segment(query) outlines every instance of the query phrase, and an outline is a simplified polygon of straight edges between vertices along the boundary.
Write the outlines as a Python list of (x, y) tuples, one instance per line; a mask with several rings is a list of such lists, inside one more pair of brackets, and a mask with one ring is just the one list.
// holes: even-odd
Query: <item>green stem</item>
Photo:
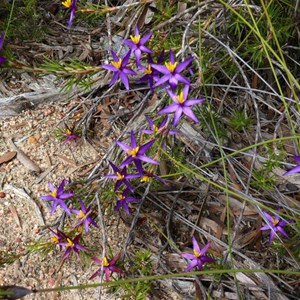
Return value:
[(142, 281), (148, 281), (162, 279), (181, 277), (187, 277), (205, 275), (211, 275), (244, 273), (267, 273), (282, 274), (295, 275), (300, 276), (300, 271), (288, 270), (261, 269), (226, 269), (222, 270), (210, 270), (189, 272), (162, 275), (153, 276), (155, 275), (136, 278), (128, 279), (109, 282), (88, 284), (75, 286), (69, 286), (41, 289), (34, 290), (35, 293), (54, 292), (79, 289), (93, 288), (102, 286), (107, 287), (117, 286), (126, 283), (130, 283)]

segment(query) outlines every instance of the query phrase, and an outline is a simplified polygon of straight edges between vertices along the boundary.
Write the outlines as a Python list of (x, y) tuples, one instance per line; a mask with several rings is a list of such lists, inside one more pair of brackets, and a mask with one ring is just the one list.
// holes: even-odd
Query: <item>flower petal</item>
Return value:
[(118, 69), (114, 66), (110, 64), (105, 64), (100, 66), (103, 68), (114, 72), (116, 72), (120, 70)]
[(181, 253), (180, 255), (185, 258), (188, 259), (193, 260), (191, 259), (195, 259), (195, 256), (193, 254), (185, 253)]
[(154, 88), (159, 86), (160, 85), (164, 84), (165, 82), (169, 80), (172, 75), (170, 73), (169, 75), (165, 75), (158, 80), (157, 81), (153, 87), (154, 87)]
[(151, 37), (152, 33), (153, 32), (150, 32), (148, 33), (143, 37), (140, 39), (140, 44), (144, 45), (149, 39)]
[[(116, 144), (127, 153), (128, 150), (131, 150), (131, 147), (121, 142), (117, 141), (116, 140)], [(119, 171), (118, 169), (117, 171)]]
[(175, 70), (178, 74), (179, 73), (186, 69), (189, 64), (193, 61), (193, 57), (191, 57), (187, 59), (181, 63), (177, 65), (177, 66)]
[(134, 158), (131, 156), (127, 157), (121, 164), (120, 167), (124, 167), (131, 163), (133, 160), (134, 162)]
[(263, 212), (263, 213), (268, 221), (271, 222), (272, 222), (273, 219), (271, 215), (264, 211)]
[(155, 140), (152, 140), (148, 142), (141, 146), (140, 147), (138, 152), (138, 156), (141, 155), (143, 155), (155, 142)]
[(284, 236), (288, 238), (289, 237), (285, 230), (280, 226), (278, 226), (277, 229), (280, 233), (281, 232)]
[(178, 103), (173, 103), (159, 111), (157, 114), (166, 114), (176, 112), (180, 106)]
[(193, 249), (196, 250), (199, 254), (201, 251), (199, 245), (195, 237), (194, 236), (192, 237)]
[(201, 99), (191, 99), (184, 102), (185, 106), (188, 106), (189, 107), (193, 105), (199, 104), (204, 102), (206, 100), (203, 98)]
[(183, 106), (185, 107), (182, 108), (184, 114), (189, 118), (192, 120), (196, 123), (200, 123), (200, 122), (192, 110), (188, 107)]
[(178, 105), (178, 109), (176, 110), (174, 115), (173, 126), (175, 127), (179, 121), (183, 111), (181, 106)]
[(159, 71), (159, 72), (164, 74), (167, 75), (171, 74), (171, 73), (165, 66), (157, 64), (151, 64), (151, 67), (156, 70)]
[(175, 57), (173, 52), (171, 48), (170, 50), (169, 57), (170, 58), (170, 62), (173, 64), (175, 64)]
[(211, 246), (211, 242), (209, 242), (203, 247), (204, 248), (199, 251), (199, 253), (200, 251), (202, 255), (206, 255), (205, 254), (210, 247)]
[(177, 80), (185, 84), (186, 85), (190, 85), (190, 81), (180, 74), (178, 73), (177, 72), (174, 76), (176, 79)]
[(137, 158), (142, 161), (148, 163), (152, 164), (159, 165), (159, 162), (156, 161), (146, 156), (142, 155), (138, 155)]
[(296, 166), (294, 167), (283, 174), (283, 176), (284, 176), (300, 172), (300, 166)]
[(129, 82), (127, 77), (125, 73), (124, 72), (120, 72), (119, 75), (127, 91), (128, 89), (129, 91)]
[(116, 53), (112, 50), (111, 49), (111, 53), (113, 58), (115, 62), (118, 62), (119, 60), (119, 58)]
[[(292, 158), (298, 162), (300, 163), (300, 156), (294, 155), (290, 157)], [(0, 48), (1, 48), (1, 47), (0, 46)]]
[(195, 259), (193, 260), (192, 261), (187, 267), (185, 271), (186, 272), (187, 272), (194, 268), (197, 264), (197, 260)]
[(74, 196), (74, 193), (66, 193), (59, 195), (60, 200), (61, 199), (65, 199), (70, 198)]

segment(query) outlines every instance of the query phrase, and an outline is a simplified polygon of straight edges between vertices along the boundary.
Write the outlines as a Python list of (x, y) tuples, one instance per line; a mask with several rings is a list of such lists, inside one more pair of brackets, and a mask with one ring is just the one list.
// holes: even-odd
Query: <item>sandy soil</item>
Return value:
[[(11, 264), (6, 264), (0, 268), (0, 285), (18, 285), (37, 289), (65, 285), (76, 285), (92, 282), (87, 279), (98, 269), (94, 264), (81, 262), (74, 256), (63, 265), (61, 269), (57, 271), (61, 258), (60, 252), (56, 251), (43, 256), (39, 253), (28, 253), (26, 246), (33, 240), (48, 240), (51, 235), (46, 227), (55, 223), (61, 215), (61, 208), (50, 218), (50, 208), (38, 197), (49, 193), (48, 181), (58, 184), (64, 178), (83, 178), (83, 174), (93, 167), (97, 161), (103, 154), (104, 149), (97, 148), (90, 144), (79, 141), (75, 147), (58, 141), (54, 134), (54, 130), (58, 122), (71, 107), (76, 104), (76, 100), (65, 103), (41, 105), (36, 110), (28, 110), (17, 116), (0, 120), (0, 156), (9, 151), (13, 150), (9, 143), (9, 138), (14, 138), (16, 145), (26, 153), (41, 169), (41, 174), (36, 174), (26, 168), (15, 158), (9, 162), (0, 165), (0, 192), (4, 192), (5, 196), (0, 199), (0, 257), (7, 258), (7, 253), (15, 253), (21, 256)], [(98, 292), (94, 289), (80, 291), (76, 290), (60, 293), (52, 293), (27, 296), (28, 299), (97, 299)], [(114, 219), (110, 219), (108, 235), (110, 246), (118, 248), (124, 243), (126, 228)], [(90, 240), (101, 258), (101, 233), (100, 229), (91, 228)], [(101, 299), (118, 299), (113, 295), (106, 295)]]

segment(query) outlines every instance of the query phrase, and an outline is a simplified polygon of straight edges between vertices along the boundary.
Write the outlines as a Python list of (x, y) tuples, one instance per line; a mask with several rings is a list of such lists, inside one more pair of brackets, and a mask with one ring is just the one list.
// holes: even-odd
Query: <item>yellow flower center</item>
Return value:
[(185, 100), (184, 99), (183, 90), (179, 95), (175, 97), (175, 98), (178, 102), (182, 104), (182, 102), (183, 104)]
[(112, 65), (118, 69), (122, 68), (121, 67), (122, 61), (121, 57), (118, 62), (113, 61), (112, 64)]
[(68, 8), (70, 8), (70, 7), (72, 4), (72, 0), (66, 0), (62, 2), (62, 6), (63, 5)]
[(69, 129), (68, 129), (66, 129), (66, 133), (68, 136), (73, 134), (72, 133)]
[(137, 154), (139, 150), (139, 146), (134, 149), (127, 150), (128, 153), (132, 155), (132, 157), (136, 157)]
[(152, 74), (152, 70), (151, 65), (148, 65), (147, 69), (144, 70), (144, 74), (145, 73), (149, 75)]
[(79, 212), (79, 215), (76, 216), (77, 219), (82, 219), (86, 217), (86, 216), (81, 209)]
[(124, 195), (120, 195), (118, 198), (118, 201), (121, 201), (125, 199), (125, 196)]
[(55, 190), (49, 194), (55, 198), (57, 198), (57, 190)]
[(58, 244), (59, 242), (59, 238), (55, 236), (53, 236), (52, 238), (51, 236), (51, 241), (52, 239), (53, 243)]
[(278, 225), (279, 221), (279, 220), (272, 219), (272, 222), (274, 226)]
[(154, 133), (158, 133), (159, 129), (155, 124), (154, 126), (153, 124), (152, 129), (154, 132)]
[(150, 182), (150, 177), (148, 175), (144, 175), (140, 181), (141, 182)]
[(130, 35), (130, 37), (133, 42), (133, 43), (138, 44), (140, 40), (140, 35), (136, 36), (134, 36)]
[(200, 253), (196, 250), (194, 248), (193, 252), (195, 257), (199, 258), (201, 255), (201, 251)]
[(74, 244), (68, 237), (67, 239), (68, 243), (66, 245), (67, 249), (69, 247), (73, 247), (74, 245)]
[(167, 69), (171, 72), (174, 72), (175, 68), (176, 68), (178, 63), (176, 61), (173, 65), (171, 62), (166, 62), (165, 65)]
[(118, 172), (114, 173), (117, 175), (117, 180), (120, 180), (124, 179), (124, 175), (122, 175)]
[(104, 257), (102, 262), (102, 266), (107, 267), (109, 266), (109, 263), (106, 257)]

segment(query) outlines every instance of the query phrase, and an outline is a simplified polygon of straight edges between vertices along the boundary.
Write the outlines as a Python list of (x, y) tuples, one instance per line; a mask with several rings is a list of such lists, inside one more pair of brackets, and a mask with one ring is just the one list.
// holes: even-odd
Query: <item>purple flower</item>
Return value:
[(62, 2), (62, 5), (66, 6), (65, 7), (70, 9), (71, 10), (70, 15), (70, 17), (68, 23), (68, 27), (70, 30), (72, 23), (73, 19), (74, 19), (77, 7), (76, 8), (77, 4), (77, 0), (66, 0)]
[(59, 250), (63, 249), (62, 248), (61, 243), (63, 243), (68, 240), (67, 239), (68, 237), (61, 231), (57, 229), (57, 232), (53, 231), (50, 227), (49, 229), (53, 234), (52, 238), (51, 236), (51, 241), (55, 244), (59, 246)]
[(118, 254), (110, 260), (105, 256), (104, 256), (103, 260), (97, 259), (99, 258), (93, 257), (92, 260), (97, 264), (102, 266), (89, 278), (92, 279), (93, 279), (101, 274), (102, 270), (105, 272), (106, 281), (108, 282), (110, 279), (110, 274), (113, 272), (120, 273), (124, 273), (124, 271), (119, 268), (115, 265), (120, 256), (120, 254)]
[(82, 225), (80, 224), (84, 224), (84, 226), (86, 234), (88, 234), (89, 225), (91, 224), (92, 225), (96, 227), (98, 227), (98, 226), (95, 222), (90, 216), (92, 213), (90, 205), (89, 207), (87, 207), (85, 206), (82, 200), (79, 200), (81, 209), (80, 210), (72, 209), (71, 211), (76, 214), (77, 222), (71, 227), (76, 227)]
[(154, 134), (154, 137), (160, 134), (165, 135), (174, 135), (179, 133), (179, 131), (175, 130), (168, 130), (167, 128), (167, 124), (168, 118), (169, 117), (165, 116), (161, 123), (157, 126), (156, 126), (154, 122), (150, 117), (146, 116), (145, 117), (150, 127), (150, 129), (142, 130), (143, 133), (150, 135)]
[(149, 171), (143, 170), (142, 176), (140, 182), (144, 182), (149, 183), (152, 177), (153, 178), (154, 178), (158, 180), (163, 184), (165, 184), (165, 183), (160, 177), (153, 173), (153, 171)]
[(66, 248), (66, 250), (63, 256), (63, 260), (65, 260), (70, 254), (73, 250), (75, 252), (78, 258), (80, 258), (79, 251), (79, 250), (88, 252), (87, 251), (89, 250), (87, 248), (79, 244), (79, 240), (81, 239), (81, 233), (80, 233), (73, 239), (71, 239), (67, 237), (67, 240), (68, 241), (59, 243), (62, 247)]
[(122, 184), (124, 184), (132, 191), (134, 190), (130, 183), (129, 183), (128, 179), (139, 178), (140, 176), (140, 174), (127, 174), (127, 170), (126, 166), (121, 170), (115, 165), (111, 162), (109, 161), (110, 164), (114, 172), (114, 174), (111, 174), (104, 176), (111, 179), (115, 179), (116, 181), (115, 187), (114, 191), (117, 191)]
[(196, 266), (198, 266), (199, 270), (202, 270), (203, 268), (203, 264), (206, 263), (210, 263), (215, 261), (215, 259), (205, 256), (205, 254), (209, 248), (210, 246), (210, 242), (206, 244), (202, 250), (200, 248), (194, 236), (192, 237), (193, 247), (193, 254), (186, 253), (182, 253), (181, 256), (192, 261), (190, 263), (187, 267), (185, 271), (187, 272), (194, 268)]
[(151, 54), (153, 53), (150, 49), (144, 46), (144, 44), (148, 41), (152, 34), (151, 32), (147, 34), (142, 38), (141, 37), (139, 33), (138, 27), (136, 25), (134, 32), (134, 36), (130, 35), (130, 40), (124, 40), (123, 42), (130, 47), (136, 58), (136, 64), (139, 65), (140, 65), (140, 61), (142, 52), (145, 52)]
[(135, 136), (133, 131), (131, 131), (131, 145), (129, 146), (118, 141), (116, 142), (118, 146), (120, 146), (125, 152), (129, 154), (129, 156), (124, 160), (120, 166), (121, 167), (123, 167), (127, 165), (133, 161), (136, 165), (137, 169), (141, 174), (143, 170), (142, 166), (141, 161), (152, 164), (154, 164), (158, 165), (159, 163), (156, 161), (144, 155), (144, 154), (155, 142), (155, 140), (152, 140), (141, 146), (137, 145)]
[(127, 76), (128, 74), (135, 75), (137, 74), (132, 70), (128, 68), (125, 67), (128, 63), (130, 57), (131, 51), (128, 52), (123, 58), (119, 58), (113, 50), (111, 50), (112, 55), (114, 60), (111, 64), (108, 64), (102, 65), (103, 68), (111, 71), (115, 73), (110, 83), (110, 85), (114, 84), (119, 77), (122, 81), (126, 89), (129, 90), (129, 82)]
[(127, 214), (130, 214), (130, 209), (129, 211), (128, 203), (132, 202), (136, 202), (141, 200), (133, 197), (128, 196), (128, 194), (130, 190), (127, 187), (121, 194), (116, 197), (117, 202), (115, 206), (114, 211), (116, 212), (121, 208), (119, 207), (123, 207)]
[(180, 93), (179, 95), (176, 95), (171, 91), (167, 89), (167, 91), (174, 103), (166, 107), (157, 113), (160, 114), (171, 113), (175, 112), (173, 123), (174, 126), (176, 126), (182, 114), (182, 113), (192, 120), (197, 123), (199, 123), (199, 121), (192, 110), (191, 110), (190, 106), (197, 104), (203, 103), (205, 99), (204, 98), (187, 100), (188, 95), (189, 87), (187, 84)]
[(266, 213), (268, 212), (263, 211), (263, 215), (264, 214), (268, 224), (264, 226), (261, 227), (260, 230), (271, 230), (270, 233), (269, 243), (270, 241), (271, 243), (274, 238), (277, 231), (281, 232), (285, 237), (289, 237), (283, 228), (283, 227), (290, 223), (294, 221), (292, 220), (285, 221), (281, 219), (279, 215), (275, 215), (274, 219), (270, 214)]
[(80, 137), (79, 135), (75, 134), (73, 129), (70, 129), (67, 125), (66, 123), (65, 126), (65, 132), (63, 132), (63, 134), (65, 137), (64, 143), (70, 142), (74, 142), (72, 143), (76, 144), (76, 139), (79, 139)]
[[(2, 34), (0, 36), (0, 51), (2, 50), (4, 39), (4, 32), (2, 32)], [(6, 62), (7, 60), (7, 58), (5, 57), (0, 56), (0, 64), (2, 64)]]
[(186, 69), (188, 65), (192, 62), (193, 58), (191, 57), (187, 59), (183, 62), (178, 64), (175, 60), (174, 54), (172, 50), (170, 50), (170, 61), (165, 63), (165, 65), (156, 64), (152, 64), (152, 68), (156, 69), (158, 71), (164, 75), (158, 80), (154, 86), (155, 87), (161, 85), (167, 81), (168, 81), (172, 90), (175, 90), (177, 86), (179, 81), (185, 84), (186, 85), (190, 85), (190, 81), (180, 74), (182, 73), (181, 72)]
[(48, 201), (53, 201), (51, 212), (51, 216), (53, 214), (57, 206), (58, 205), (59, 205), (64, 209), (66, 213), (71, 214), (70, 210), (64, 202), (64, 200), (74, 196), (74, 194), (72, 193), (64, 193), (64, 189), (66, 181), (64, 178), (61, 183), (57, 189), (55, 188), (51, 182), (48, 182), (49, 187), (51, 191), (51, 193), (47, 195), (39, 197), (43, 200)]
[[(154, 62), (150, 54), (148, 56), (148, 65), (147, 67), (141, 66), (142, 71), (146, 74), (140, 78), (137, 82), (138, 83), (148, 82), (149, 87), (152, 92), (153, 92), (153, 88), (154, 82), (158, 81), (160, 72), (159, 72), (151, 67)], [(160, 55), (157, 62), (159, 64), (163, 62), (164, 56), (164, 50), (163, 50)]]
[(298, 165), (289, 170), (283, 174), (283, 176), (292, 174), (300, 172), (300, 164), (299, 166), (300, 160), (300, 156), (295, 155), (290, 157), (293, 158), (298, 164)]

